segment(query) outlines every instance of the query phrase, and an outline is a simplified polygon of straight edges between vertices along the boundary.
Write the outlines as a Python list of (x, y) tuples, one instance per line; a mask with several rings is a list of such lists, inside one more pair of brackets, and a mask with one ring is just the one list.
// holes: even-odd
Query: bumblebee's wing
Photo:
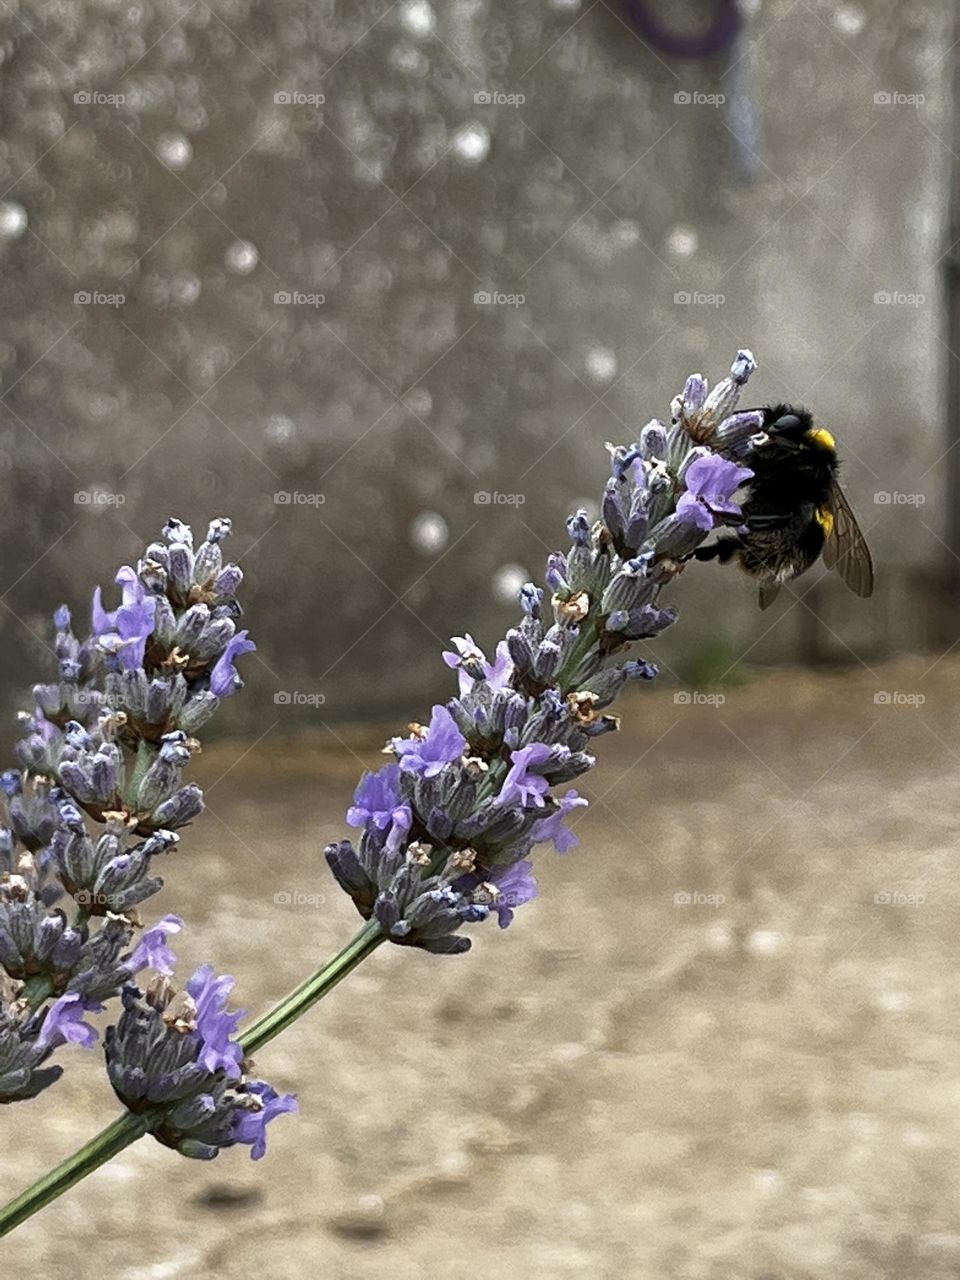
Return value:
[(758, 602), (761, 610), (765, 610), (771, 606), (779, 594), (780, 588), (780, 583), (774, 581), (772, 582), (766, 582), (760, 585), (758, 593)]
[(825, 540), (822, 555), (827, 569), (834, 569), (853, 592), (863, 598), (871, 596), (873, 591), (874, 575), (871, 555), (853, 512), (839, 484), (835, 482), (832, 487), (829, 500), (829, 507), (834, 521), (832, 530)]

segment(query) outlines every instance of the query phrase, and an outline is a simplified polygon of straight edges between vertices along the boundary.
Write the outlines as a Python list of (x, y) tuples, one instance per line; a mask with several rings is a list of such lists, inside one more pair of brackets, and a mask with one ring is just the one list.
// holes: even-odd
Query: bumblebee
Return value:
[(741, 506), (744, 519), (739, 531), (693, 553), (700, 560), (718, 559), (722, 564), (736, 558), (743, 570), (759, 581), (759, 608), (766, 609), (773, 603), (782, 585), (804, 574), (822, 555), (826, 567), (836, 571), (851, 590), (861, 598), (872, 595), (874, 578), (871, 554), (837, 477), (839, 465), (834, 437), (804, 409), (784, 404), (764, 408), (763, 434), (742, 460), (754, 473)]

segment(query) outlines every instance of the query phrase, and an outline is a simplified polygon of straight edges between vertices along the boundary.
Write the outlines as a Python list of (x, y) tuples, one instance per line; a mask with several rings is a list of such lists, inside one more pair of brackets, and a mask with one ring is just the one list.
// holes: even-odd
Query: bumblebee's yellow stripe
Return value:
[(832, 434), (825, 428), (820, 427), (810, 431), (807, 436), (812, 442), (825, 449), (832, 450), (836, 448), (836, 441)]
[(815, 518), (818, 524), (822, 527), (825, 537), (830, 537), (832, 533), (834, 525), (834, 518), (832, 513), (827, 507), (818, 507), (815, 513)]

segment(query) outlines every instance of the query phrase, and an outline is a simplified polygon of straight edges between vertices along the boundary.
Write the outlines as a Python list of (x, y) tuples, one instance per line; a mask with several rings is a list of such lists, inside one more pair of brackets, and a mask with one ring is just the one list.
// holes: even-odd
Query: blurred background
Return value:
[[(142, 1143), (20, 1231), (8, 1247), (11, 1272), (149, 1280), (207, 1275), (448, 1277), (941, 1278), (960, 1276), (956, 818), (960, 436), (960, 136), (954, 105), (960, 30), (948, 0), (528, 0), (353, 0), (0, 0), (0, 380), (1, 709), (7, 722), (49, 667), (49, 613), (62, 599), (77, 610), (174, 515), (197, 525), (229, 514), (257, 654), (245, 660), (246, 690), (216, 720), (223, 736), (200, 764), (210, 810), (187, 838), (160, 908), (190, 908), (183, 963), (216, 955), (257, 1010), (278, 997), (355, 925), (318, 856), (385, 735), (448, 693), (440, 643), (466, 630), (489, 647), (513, 620), (518, 585), (539, 573), (570, 509), (594, 505), (607, 471), (604, 441), (629, 442), (697, 370), (716, 381), (742, 346), (760, 361), (746, 403), (805, 402), (839, 439), (847, 491), (875, 555), (878, 591), (863, 603), (817, 568), (765, 615), (737, 573), (706, 565), (677, 584), (681, 621), (654, 647), (664, 680), (626, 702), (624, 735), (606, 740), (578, 855), (542, 862), (543, 895), (503, 937), (485, 931), (467, 959), (440, 961), (385, 948), (320, 1010), (267, 1051), (271, 1080), (299, 1091), (304, 1115), (278, 1128), (268, 1162), (252, 1171), (234, 1154), (201, 1168)], [(114, 1114), (94, 1055), (76, 1062), (55, 1096), (11, 1111), (1, 1190), (12, 1194)]]

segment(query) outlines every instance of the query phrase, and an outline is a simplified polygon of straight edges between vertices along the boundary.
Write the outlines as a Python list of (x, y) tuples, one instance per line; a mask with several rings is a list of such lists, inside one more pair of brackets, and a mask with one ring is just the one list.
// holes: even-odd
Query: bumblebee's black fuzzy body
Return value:
[(780, 403), (764, 409), (764, 436), (742, 461), (754, 472), (742, 504), (743, 530), (695, 553), (698, 559), (738, 560), (742, 569), (759, 581), (761, 609), (772, 603), (781, 585), (805, 573), (823, 554), (829, 567), (836, 567), (852, 590), (861, 595), (871, 594), (873, 577), (869, 553), (837, 480), (839, 465), (834, 439), (824, 428), (818, 428), (808, 410)]

